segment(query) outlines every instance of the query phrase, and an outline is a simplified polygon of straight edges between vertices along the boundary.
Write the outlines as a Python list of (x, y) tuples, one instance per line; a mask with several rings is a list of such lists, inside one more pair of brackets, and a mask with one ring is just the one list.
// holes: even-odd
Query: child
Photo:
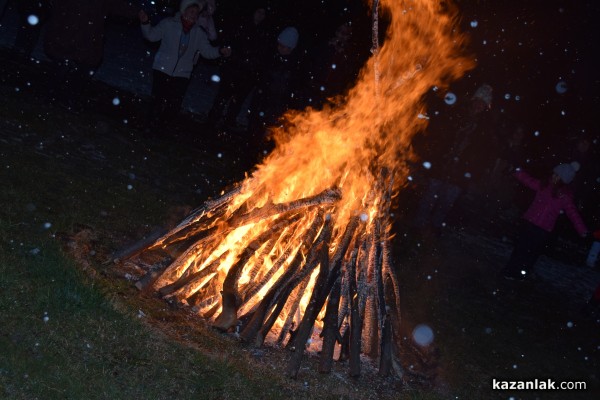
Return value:
[(502, 270), (502, 274), (505, 278), (515, 280), (523, 280), (530, 276), (534, 265), (551, 233), (554, 229), (556, 221), (561, 212), (565, 212), (580, 236), (586, 237), (588, 231), (574, 203), (572, 190), (568, 185), (572, 182), (579, 167), (577, 161), (569, 164), (560, 164), (553, 169), (553, 174), (546, 183), (531, 176), (526, 172), (518, 170), (514, 175), (520, 182), (536, 192), (535, 198), (523, 216), (524, 219), (517, 242), (506, 267)]

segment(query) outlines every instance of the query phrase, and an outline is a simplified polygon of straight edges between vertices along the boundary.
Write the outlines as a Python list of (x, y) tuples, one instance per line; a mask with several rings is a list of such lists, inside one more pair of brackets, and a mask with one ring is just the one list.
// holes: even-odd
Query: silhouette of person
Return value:
[(210, 59), (214, 59), (222, 56), (226, 57), (231, 54), (231, 49), (223, 47), (219, 48), (211, 46), (205, 31), (197, 25), (197, 20), (203, 9), (207, 7), (206, 0), (183, 0), (180, 5), (180, 10), (175, 16), (161, 20), (156, 26), (151, 26), (149, 16), (142, 10), (139, 14), (143, 36), (148, 40), (154, 42), (160, 41), (160, 46), (154, 58), (153, 67), (152, 103), (150, 119), (150, 126), (155, 129), (163, 127), (177, 116), (184, 98), (194, 66), (200, 56)]

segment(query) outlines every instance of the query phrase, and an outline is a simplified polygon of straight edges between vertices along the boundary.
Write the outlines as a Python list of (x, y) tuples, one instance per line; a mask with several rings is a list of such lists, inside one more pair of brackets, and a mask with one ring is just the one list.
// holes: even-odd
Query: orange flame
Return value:
[[(383, 45), (377, 49), (362, 70), (357, 85), (350, 90), (342, 104), (318, 111), (310, 109), (287, 113), (285, 127), (272, 130), (277, 146), (250, 178), (243, 182), (241, 189), (230, 203), (225, 217), (229, 217), (243, 203), (250, 209), (264, 206), (267, 202), (282, 203), (316, 195), (328, 188), (339, 187), (343, 197), (332, 210), (334, 225), (331, 249), (335, 249), (344, 228), (352, 217), (362, 213), (370, 223), (377, 212), (376, 204), (381, 193), (373, 193), (379, 172), (383, 169), (394, 172), (393, 192), (400, 190), (408, 175), (407, 161), (413, 158), (410, 148), (412, 135), (426, 128), (427, 121), (418, 115), (426, 113), (422, 96), (434, 86), (444, 87), (473, 67), (473, 61), (464, 55), (465, 37), (455, 30), (457, 15), (446, 3), (435, 0), (382, 0), (380, 8), (390, 19)], [(201, 289), (206, 300), (199, 309), (206, 311), (220, 302), (219, 294), (227, 273), (251, 242), (259, 235), (269, 229), (270, 219), (251, 223), (235, 229), (216, 234), (219, 243), (205, 243), (204, 247), (188, 252), (175, 270), (163, 276), (156, 284), (157, 288), (172, 282), (183, 275), (199, 271), (221, 258), (218, 268), (194, 287), (186, 289), (185, 297)], [(252, 293), (253, 299), (243, 304), (240, 314), (249, 311), (264, 295), (266, 291), (286, 269), (295, 253), (302, 250), (301, 238), (314, 217), (314, 212), (307, 212), (300, 224), (291, 226), (257, 249), (243, 269), (237, 285), (248, 289), (258, 278), (269, 277), (268, 284)], [(285, 323), (288, 313), (302, 314), (308, 301), (307, 290), (298, 310), (284, 310), (273, 331)]]

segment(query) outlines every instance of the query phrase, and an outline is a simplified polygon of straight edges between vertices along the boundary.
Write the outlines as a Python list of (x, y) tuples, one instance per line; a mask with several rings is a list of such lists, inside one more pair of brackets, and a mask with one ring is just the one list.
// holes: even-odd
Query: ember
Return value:
[(390, 252), (390, 211), (393, 197), (402, 187), (408, 176), (406, 162), (411, 159), (410, 140), (417, 131), (425, 129), (427, 122), (422, 97), (432, 86), (443, 87), (473, 66), (471, 60), (462, 54), (465, 39), (455, 31), (456, 14), (447, 3), (433, 0), (396, 1), (386, 0), (380, 3), (389, 18), (385, 43), (379, 49), (378, 0), (373, 3), (373, 56), (362, 70), (359, 81), (340, 106), (286, 114), (286, 128), (273, 128), (277, 146), (255, 173), (231, 191), (197, 209), (174, 229), (140, 250), (170, 255), (169, 261), (156, 264), (137, 285), (140, 289), (153, 288), (161, 296), (189, 306), (221, 330), (238, 332), (242, 341), (259, 347), (265, 342), (292, 350), (287, 372), (289, 376), (296, 377), (305, 350), (320, 351), (319, 371), (330, 372), (333, 358), (349, 361), (350, 376), (359, 376), (361, 369), (361, 353), (379, 362), (380, 373), (402, 375), (400, 340), (400, 288)]

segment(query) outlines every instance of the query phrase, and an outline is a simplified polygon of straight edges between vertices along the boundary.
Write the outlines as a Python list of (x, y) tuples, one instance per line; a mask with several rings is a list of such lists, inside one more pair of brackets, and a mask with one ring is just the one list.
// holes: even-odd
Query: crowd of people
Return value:
[[(29, 57), (39, 40), (45, 55), (59, 67), (60, 72), (52, 90), (57, 98), (69, 101), (73, 93), (81, 93), (82, 86), (103, 62), (106, 22), (112, 15), (130, 23), (139, 20), (141, 35), (153, 51), (151, 103), (146, 120), (147, 134), (168, 134), (171, 122), (178, 116), (196, 64), (218, 60), (218, 92), (207, 115), (207, 124), (216, 129), (247, 130), (250, 141), (260, 148), (264, 145), (266, 127), (275, 124), (285, 110), (310, 105), (320, 108), (329, 98), (343, 93), (357, 76), (361, 63), (357, 51), (351, 51), (352, 22), (341, 17), (334, 27), (318, 27), (314, 32), (297, 26), (298, 18), (285, 16), (285, 12), (259, 1), (238, 7), (236, 14), (228, 15), (226, 10), (216, 19), (217, 5), (214, 0), (174, 1), (165, 0), (160, 2), (113, 0), (86, 2), (74, 0), (24, 0), (14, 3), (20, 18), (14, 49)], [(312, 48), (315, 36), (324, 43)], [(312, 44), (302, 46), (303, 40)]]
[[(81, 84), (102, 64), (106, 19), (111, 14), (139, 23), (141, 35), (147, 42), (157, 42), (152, 65), (152, 99), (147, 118), (148, 128), (167, 133), (170, 123), (178, 116), (196, 63), (218, 59), (219, 74), (218, 91), (205, 121), (213, 129), (240, 129), (240, 116), (248, 120), (244, 127), (254, 150), (258, 153), (264, 149), (266, 127), (275, 125), (285, 110), (310, 106), (318, 108), (345, 92), (356, 78), (364, 54), (357, 53), (353, 40), (353, 24), (346, 20), (337, 21), (314, 47), (301, 46), (303, 38), (314, 37), (316, 32), (304, 31), (291, 20), (274, 20), (278, 14), (266, 5), (255, 3), (240, 17), (216, 20), (217, 5), (214, 0), (183, 0), (160, 12), (143, 1), (136, 4), (122, 0), (100, 0), (91, 2), (75, 0), (20, 0), (17, 4), (21, 20), (14, 47), (27, 56), (41, 39), (44, 52), (63, 71), (56, 81), (56, 94), (79, 92)], [(534, 196), (519, 204), (525, 211), (512, 254), (501, 274), (506, 279), (527, 280), (533, 275), (534, 265), (560, 222), (563, 213), (571, 220), (577, 234), (590, 242), (589, 266), (596, 267), (600, 236), (591, 233), (598, 230), (597, 145), (588, 133), (576, 134), (571, 145), (561, 147), (558, 157), (538, 158), (538, 162), (527, 162), (535, 157), (526, 137), (526, 125), (521, 122), (507, 121), (507, 117), (494, 108), (494, 88), (488, 84), (479, 84), (444, 117), (432, 118), (427, 135), (418, 135), (413, 142), (415, 151), (426, 167), (414, 165), (418, 201), (411, 211), (413, 228), (421, 232), (442, 234), (460, 197), (477, 191), (481, 199), (502, 200), (500, 204), (519, 202), (519, 183), (532, 190)], [(37, 18), (35, 25), (28, 19), (32, 14)], [(599, 303), (598, 290), (592, 301)]]

